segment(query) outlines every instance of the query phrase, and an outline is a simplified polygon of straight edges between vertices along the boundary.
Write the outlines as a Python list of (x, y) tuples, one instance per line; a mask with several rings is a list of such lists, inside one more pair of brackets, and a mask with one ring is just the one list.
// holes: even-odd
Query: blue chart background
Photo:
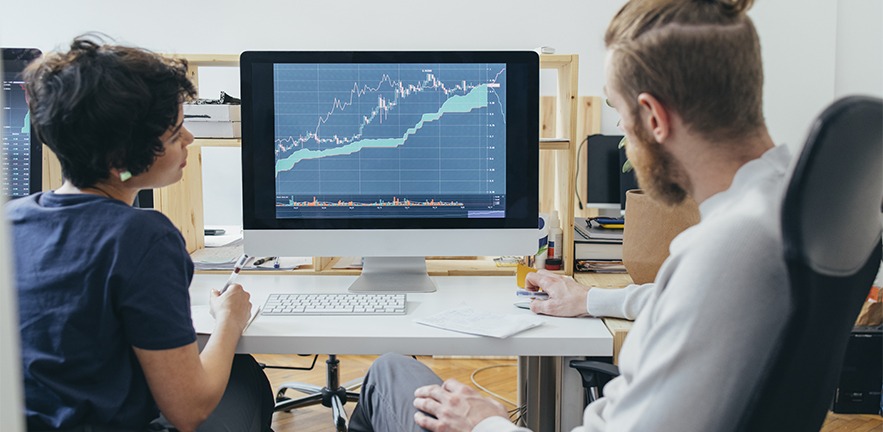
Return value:
[[(459, 201), (487, 210), (491, 201), (480, 197), (505, 194), (505, 64), (286, 64), (274, 66), (274, 82), (277, 174), (276, 195), (289, 195), (296, 200), (352, 200), (365, 203), (378, 199), (389, 200), (393, 198), (417, 200), (462, 197)], [(378, 139), (400, 139), (420, 123), (423, 118), (423, 124), (395, 148), (362, 148), (349, 154), (331, 156), (306, 151), (324, 152), (346, 145), (349, 138), (350, 149)], [(448, 98), (471, 102), (483, 99), (470, 91), (487, 90), (487, 106), (462, 113), (445, 110), (439, 118), (423, 116), (437, 114)], [(412, 93), (397, 98), (395, 87), (399, 83)], [(428, 74), (450, 92), (428, 85)], [(297, 152), (301, 152), (293, 165), (282, 162)], [(386, 101), (387, 110), (378, 110), (381, 98)], [(494, 81), (499, 87), (481, 86)], [(342, 140), (334, 142), (335, 135)]]
[(27, 117), (28, 109), (25, 97), (25, 91), (20, 87), (23, 83), (12, 74), (4, 74), (2, 90), (3, 104), (3, 117), (2, 140), (6, 155), (2, 169), (2, 183), (5, 193), (12, 197), (27, 196), (30, 192), (30, 130)]

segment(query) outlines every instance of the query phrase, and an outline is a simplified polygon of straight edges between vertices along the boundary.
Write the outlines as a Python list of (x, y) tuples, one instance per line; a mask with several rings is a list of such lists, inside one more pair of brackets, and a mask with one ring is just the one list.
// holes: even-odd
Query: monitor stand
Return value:
[(438, 289), (427, 273), (425, 257), (364, 257), (361, 276), (349, 287), (349, 292), (409, 292), (413, 293), (420, 292), (425, 293), (434, 292)]

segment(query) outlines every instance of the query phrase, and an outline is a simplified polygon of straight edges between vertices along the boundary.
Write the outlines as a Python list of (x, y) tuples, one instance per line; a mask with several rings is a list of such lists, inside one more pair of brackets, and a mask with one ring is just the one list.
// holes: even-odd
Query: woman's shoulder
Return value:
[(124, 208), (118, 210), (118, 217), (115, 222), (127, 231), (137, 231), (149, 233), (155, 236), (164, 236), (171, 233), (179, 233), (178, 229), (172, 223), (167, 216), (160, 212), (152, 209), (143, 209), (124, 206)]

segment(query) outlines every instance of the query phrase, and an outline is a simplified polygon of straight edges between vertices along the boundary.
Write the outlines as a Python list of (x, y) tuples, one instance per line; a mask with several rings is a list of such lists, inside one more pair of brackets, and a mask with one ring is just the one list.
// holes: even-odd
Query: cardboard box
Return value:
[(185, 121), (192, 122), (237, 122), (241, 121), (241, 105), (202, 104), (188, 104), (183, 104)]

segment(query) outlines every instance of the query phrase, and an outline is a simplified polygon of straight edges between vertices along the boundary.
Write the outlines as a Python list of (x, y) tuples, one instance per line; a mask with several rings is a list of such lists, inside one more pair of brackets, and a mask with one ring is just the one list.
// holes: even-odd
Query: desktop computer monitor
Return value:
[(587, 146), (587, 192), (586, 207), (599, 209), (599, 215), (606, 216), (620, 217), (625, 206), (625, 191), (638, 188), (634, 170), (623, 173), (622, 168), (627, 158), (626, 157), (624, 148), (619, 148), (619, 143), (623, 140), (623, 135), (604, 135), (596, 134), (588, 137)]
[(3, 155), (2, 180), (4, 195), (10, 199), (26, 196), (42, 190), (42, 145), (32, 132), (22, 73), (26, 66), (42, 54), (39, 50), (31, 48), (0, 48), (2, 52), (2, 94), (3, 106), (2, 133)]
[(528, 255), (536, 253), (538, 205), (538, 122), (539, 74), (538, 55), (533, 52), (390, 52), (246, 52), (241, 55), (243, 199), (244, 246), (246, 254), (273, 256), (363, 256), (363, 271), (351, 291), (435, 291), (426, 271), (424, 256), (477, 255)]

